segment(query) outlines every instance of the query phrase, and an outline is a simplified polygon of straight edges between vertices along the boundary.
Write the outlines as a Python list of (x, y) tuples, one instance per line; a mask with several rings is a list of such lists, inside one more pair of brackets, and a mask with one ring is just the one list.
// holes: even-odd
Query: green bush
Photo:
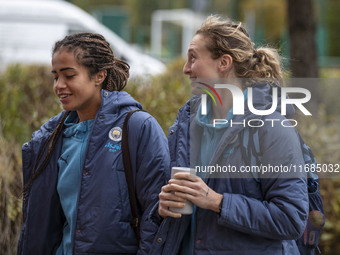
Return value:
[(145, 110), (155, 117), (160, 124), (166, 134), (167, 134), (169, 128), (173, 123), (177, 115), (179, 109), (190, 97), (190, 81), (188, 77), (183, 74), (182, 69), (186, 60), (179, 58), (169, 64), (165, 73), (151, 78), (150, 80), (136, 79), (131, 79), (125, 90), (130, 93), (135, 99), (142, 103)]
[(21, 189), (22, 185), (21, 170), (21, 157), (20, 146), (9, 142), (4, 139), (0, 133), (0, 211), (0, 254), (16, 254), (17, 242), (20, 234), (22, 218), (21, 207), (22, 202), (21, 199)]
[(53, 78), (50, 68), (42, 66), (29, 66), (15, 65), (9, 67), (4, 74), (0, 76), (0, 127), (2, 130), (4, 136), (8, 139), (12, 139), (20, 143), (22, 143), (30, 139), (32, 132), (40, 127), (42, 123), (46, 122), (48, 118), (54, 115), (61, 110), (58, 100), (53, 91)]
[[(41, 66), (31, 66), (15, 65), (9, 67), (4, 74), (0, 76), (0, 129), (7, 139), (13, 139), (19, 143), (23, 143), (30, 139), (32, 132), (38, 129), (45, 122), (50, 118), (62, 110), (58, 100), (53, 91), (53, 78), (49, 67)], [(128, 84), (125, 90), (143, 105), (144, 109), (154, 116), (159, 122), (165, 133), (169, 127), (174, 121), (178, 110), (190, 97), (190, 87), (189, 79), (183, 75), (182, 70), (184, 63), (184, 59), (180, 58), (170, 63), (165, 73), (158, 76), (145, 79), (138, 77), (129, 80)]]

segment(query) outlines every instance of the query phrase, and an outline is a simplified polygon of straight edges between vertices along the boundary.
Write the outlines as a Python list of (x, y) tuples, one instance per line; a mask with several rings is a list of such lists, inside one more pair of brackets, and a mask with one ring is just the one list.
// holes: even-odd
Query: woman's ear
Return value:
[(233, 61), (232, 57), (228, 54), (225, 54), (220, 57), (220, 63), (219, 67), (220, 71), (224, 73), (229, 71), (232, 67)]
[(95, 84), (97, 85), (101, 85), (105, 79), (107, 75), (107, 70), (102, 70), (98, 72), (95, 76)]

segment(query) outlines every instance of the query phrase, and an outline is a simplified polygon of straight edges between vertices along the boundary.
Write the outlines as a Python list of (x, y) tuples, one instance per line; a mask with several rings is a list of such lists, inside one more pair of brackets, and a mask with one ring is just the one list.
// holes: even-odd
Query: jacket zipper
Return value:
[(102, 107), (101, 105), (97, 113), (95, 120), (94, 120), (92, 129), (87, 141), (84, 158), (82, 164), (81, 170), (80, 179), (78, 190), (78, 195), (76, 205), (75, 225), (74, 233), (72, 233), (72, 242), (73, 240), (72, 249), (72, 254), (75, 254), (75, 243), (76, 232), (78, 232), (79, 228), (77, 228), (78, 214), (78, 208), (81, 191), (83, 177), (84, 169), (85, 162), (87, 158), (89, 147), (89, 142), (92, 136), (94, 129), (96, 123), (98, 119), (98, 116), (101, 116), (99, 113)]

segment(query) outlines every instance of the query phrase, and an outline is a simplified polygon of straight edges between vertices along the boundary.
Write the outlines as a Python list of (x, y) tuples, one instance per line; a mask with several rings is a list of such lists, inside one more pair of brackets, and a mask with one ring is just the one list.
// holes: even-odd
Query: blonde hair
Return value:
[(196, 33), (202, 35), (207, 38), (206, 47), (211, 53), (214, 60), (225, 54), (229, 54), (232, 58), (236, 76), (239, 78), (249, 78), (256, 79), (260, 78), (280, 80), (283, 76), (282, 73), (281, 58), (277, 50), (269, 47), (262, 47), (255, 49), (254, 45), (245, 29), (242, 27), (241, 23), (235, 23), (229, 20), (222, 19), (221, 17), (213, 15), (208, 17)]

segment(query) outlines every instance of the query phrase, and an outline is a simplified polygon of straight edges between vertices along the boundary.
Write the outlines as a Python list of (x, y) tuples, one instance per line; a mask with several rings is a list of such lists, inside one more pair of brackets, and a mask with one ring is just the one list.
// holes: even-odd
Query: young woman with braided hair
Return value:
[[(192, 255), (219, 254), (223, 255), (248, 254), (256, 255), (263, 254), (275, 254), (298, 255), (299, 251), (295, 240), (302, 236), (306, 225), (308, 212), (308, 197), (306, 180), (304, 176), (281, 172), (270, 175), (259, 173), (257, 180), (244, 166), (250, 166), (242, 150), (253, 141), (245, 133), (248, 120), (256, 119), (285, 121), (286, 117), (282, 116), (279, 108), (267, 116), (259, 116), (250, 111), (247, 101), (247, 94), (251, 90), (255, 109), (263, 111), (272, 107), (274, 88), (280, 91), (279, 84), (282, 74), (279, 55), (276, 50), (265, 47), (256, 49), (245, 29), (239, 23), (235, 23), (217, 16), (210, 16), (197, 31), (189, 46), (187, 60), (182, 71), (191, 78), (191, 89), (194, 96), (180, 109), (174, 125), (170, 127), (168, 136), (172, 167), (190, 167), (195, 169), (197, 177), (186, 173), (176, 173), (159, 195), (158, 214), (165, 219), (161, 223), (157, 239), (166, 241), (157, 243), (152, 254), (161, 254), (168, 255), (177, 254)], [(278, 125), (271, 126), (271, 121), (258, 128), (262, 166), (282, 166), (303, 165), (304, 161), (298, 137), (295, 128)], [(241, 91), (239, 99), (244, 105), (244, 114), (233, 112), (233, 96), (227, 89), (221, 88), (216, 90), (221, 99), (221, 104), (206, 97), (205, 113), (203, 109), (204, 88), (208, 93), (215, 84), (232, 84), (234, 91)], [(184, 207), (186, 199), (194, 203), (194, 213), (190, 215), (183, 215), (171, 209)], [(290, 104), (286, 115), (291, 115), (294, 110)], [(220, 120), (220, 124), (216, 125), (215, 119)], [(254, 122), (250, 123), (254, 126), (261, 126)], [(244, 143), (244, 136), (247, 140), (248, 144)], [(154, 218), (158, 215), (154, 209)]]
[(123, 90), (129, 76), (129, 65), (115, 57), (109, 44), (101, 35), (90, 33), (71, 34), (55, 44), (52, 54), (52, 73), (54, 77), (54, 90), (62, 105), (64, 111), (52, 118), (33, 134), (32, 140), (23, 146), (23, 168), (24, 186), (23, 215), (24, 221), (18, 247), (18, 254), (42, 255), (51, 254), (147, 254), (155, 234), (156, 227), (145, 220), (167, 178), (169, 166), (169, 155), (166, 137), (155, 119), (145, 112), (137, 112), (131, 116), (128, 127), (129, 141), (129, 149), (140, 222), (140, 242), (136, 238), (131, 222), (132, 216), (122, 156), (122, 132), (124, 119), (129, 112), (143, 107)]

